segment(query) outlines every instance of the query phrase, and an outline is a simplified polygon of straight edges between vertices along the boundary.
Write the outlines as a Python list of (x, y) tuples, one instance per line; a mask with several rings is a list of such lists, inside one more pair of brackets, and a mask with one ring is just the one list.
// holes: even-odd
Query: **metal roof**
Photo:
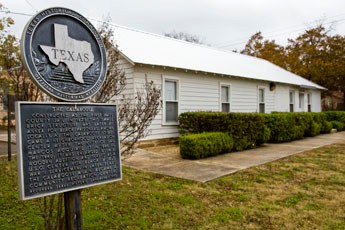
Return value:
[(114, 30), (114, 39), (121, 53), (134, 64), (143, 64), (183, 69), (239, 77), (295, 85), (306, 88), (326, 89), (323, 87), (310, 81), (290, 72), (263, 59), (249, 56), (233, 52), (221, 50), (206, 46), (183, 41), (159, 35), (117, 26)]

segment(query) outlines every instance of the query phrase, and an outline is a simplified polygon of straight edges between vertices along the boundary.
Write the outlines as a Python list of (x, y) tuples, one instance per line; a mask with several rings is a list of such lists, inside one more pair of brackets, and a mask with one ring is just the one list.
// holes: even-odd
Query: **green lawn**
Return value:
[[(82, 191), (82, 205), (84, 229), (345, 229), (345, 142), (303, 153), (278, 161), (246, 170), (206, 183), (201, 183), (143, 172), (123, 167), (123, 181), (89, 188)], [(38, 208), (40, 199), (25, 201), (18, 200), (16, 162), (9, 163), (4, 160), (0, 161), (0, 229), (43, 229), (43, 219)]]

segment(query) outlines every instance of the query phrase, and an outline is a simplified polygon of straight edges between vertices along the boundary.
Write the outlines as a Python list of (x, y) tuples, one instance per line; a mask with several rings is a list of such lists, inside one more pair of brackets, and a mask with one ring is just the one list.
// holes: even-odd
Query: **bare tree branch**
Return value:
[[(122, 156), (128, 157), (132, 155), (134, 150), (135, 144), (141, 139), (148, 135), (149, 131), (147, 130), (153, 120), (160, 110), (161, 102), (160, 100), (161, 92), (155, 85), (153, 81), (145, 81), (141, 89), (136, 89), (136, 95), (134, 92), (135, 88), (128, 88), (128, 83), (126, 77), (125, 72), (122, 68), (122, 62), (123, 60), (118, 50), (113, 41), (113, 29), (108, 25), (110, 24), (106, 22), (101, 25), (99, 32), (103, 39), (107, 53), (107, 73), (106, 80), (99, 92), (91, 98), (91, 102), (101, 102), (105, 103), (111, 101), (115, 102), (118, 106), (119, 128), (121, 147), (121, 152)], [(133, 93), (125, 94), (124, 90), (129, 90)]]

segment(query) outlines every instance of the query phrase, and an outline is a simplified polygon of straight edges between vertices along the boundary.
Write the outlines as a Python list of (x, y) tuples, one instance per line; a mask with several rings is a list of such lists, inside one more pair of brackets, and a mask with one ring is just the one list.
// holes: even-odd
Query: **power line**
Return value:
[[(321, 24), (320, 21), (323, 20), (328, 20), (332, 18), (341, 17), (339, 16), (344, 16), (345, 14), (341, 14), (333, 16), (332, 16), (324, 18), (325, 19), (319, 18), (321, 19), (314, 20), (308, 23), (300, 24), (286, 27), (282, 29), (278, 29), (278, 30), (267, 33), (270, 34), (264, 37), (268, 38), (271, 38), (280, 36), (295, 32), (302, 31), (300, 30), (305, 30), (305, 24), (313, 24), (317, 23)], [(231, 41), (225, 42), (227, 41), (217, 43), (213, 46), (220, 48), (222, 48), (234, 46), (242, 44), (244, 44), (248, 41), (248, 37), (244, 37), (240, 39), (238, 39), (232, 42)], [(340, 22), (345, 20), (345, 18), (341, 18), (343, 19), (334, 20), (326, 23), (322, 23), (322, 25), (325, 25)], [(297, 28), (296, 27), (300, 29), (288, 30), (286, 29), (295, 28)], [(281, 31), (285, 31), (287, 32), (277, 33)], [(231, 44), (226, 44), (229, 43)]]
[[(285, 28), (270, 32), (273, 33), (273, 34), (265, 36), (267, 37), (265, 38), (270, 38), (277, 37), (291, 33), (296, 32), (303, 30), (305, 30), (305, 24), (311, 24), (320, 23), (320, 19), (317, 19), (317, 20), (310, 21), (312, 22), (297, 25), (285, 27)], [(245, 44), (248, 40), (247, 36), (237, 40), (238, 42), (235, 41), (229, 44), (225, 44), (230, 42), (231, 41), (226, 42), (222, 42), (214, 44), (213, 47), (218, 48), (225, 48), (243, 44)], [(106, 23), (112, 26), (117, 27), (129, 29), (142, 32), (145, 33), (149, 33), (147, 32), (146, 32), (127, 27), (112, 23), (106, 21), (88, 17), (86, 17), (87, 19), (100, 23)], [(8, 14), (19, 15), (24, 16), (28, 16), (32, 17), (34, 15), (32, 14), (23, 13), (19, 12), (15, 12), (10, 10), (0, 10), (0, 12), (2, 12)], [(340, 22), (345, 21), (345, 17), (340, 19), (336, 20), (325, 23), (322, 23), (322, 25), (326, 25)], [(323, 20), (328, 20), (331, 18), (335, 18), (340, 16), (344, 16), (345, 14), (340, 14), (333, 16), (327, 17)], [(274, 34), (274, 33), (278, 32), (280, 31), (284, 31), (290, 28), (296, 28), (296, 27), (300, 29), (289, 30), (285, 32)], [(37, 13), (37, 11), (28, 0), (25, 1), (34, 9)], [(220, 45), (223, 44), (225, 45)]]
[(25, 0), (31, 7), (32, 8), (36, 11), (34, 12), (38, 12), (36, 8), (28, 1), (30, 0)]
[[(105, 23), (115, 27), (123, 28), (132, 30), (139, 31), (144, 33), (146, 32), (135, 29), (124, 26), (123, 26), (106, 21), (102, 20), (89, 17), (86, 16), (87, 19), (91, 21), (94, 21), (100, 23)], [(0, 10), (0, 12), (2, 12), (8, 14), (19, 15), (24, 16), (28, 16), (32, 17), (34, 15), (32, 14), (23, 13), (19, 12), (15, 12), (10, 10)], [(147, 31), (146, 33), (148, 33)]]
[(25, 16), (31, 16), (29, 17), (33, 16), (33, 14), (29, 14), (23, 13), (15, 12), (8, 10), (0, 10), (0, 12), (6, 13), (7, 14), (11, 14)]

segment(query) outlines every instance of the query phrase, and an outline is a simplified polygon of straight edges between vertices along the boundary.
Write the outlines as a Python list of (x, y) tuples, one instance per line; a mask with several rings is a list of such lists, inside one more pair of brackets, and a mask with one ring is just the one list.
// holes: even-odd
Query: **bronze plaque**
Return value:
[(105, 80), (106, 74), (106, 53), (104, 45), (101, 38), (96, 30), (86, 18), (72, 10), (64, 8), (49, 8), (38, 13), (28, 22), (23, 32), (21, 44), (22, 57), (23, 61), (33, 80), (40, 88), (48, 94), (62, 101), (81, 101), (86, 100), (93, 95), (98, 92)]
[(16, 102), (17, 134), (18, 172), (20, 192), (20, 198), (24, 200), (78, 189), (95, 185), (116, 181), (121, 179), (121, 165), (119, 145), (118, 125), (116, 105), (110, 104), (76, 103), (48, 103)]

